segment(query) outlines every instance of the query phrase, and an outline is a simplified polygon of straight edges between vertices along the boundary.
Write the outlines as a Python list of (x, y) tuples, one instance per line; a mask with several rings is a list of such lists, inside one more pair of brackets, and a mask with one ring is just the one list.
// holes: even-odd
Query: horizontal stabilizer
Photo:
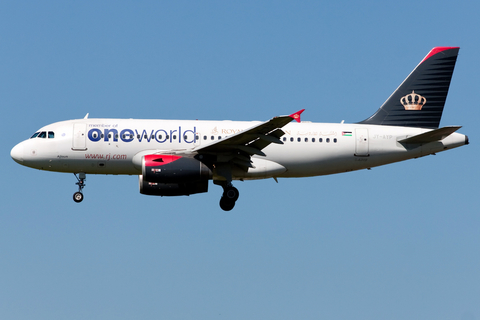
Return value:
[(460, 126), (449, 126), (430, 131), (425, 133), (410, 137), (399, 141), (400, 143), (405, 144), (423, 144), (431, 142), (438, 141), (442, 140), (456, 131), (462, 127)]

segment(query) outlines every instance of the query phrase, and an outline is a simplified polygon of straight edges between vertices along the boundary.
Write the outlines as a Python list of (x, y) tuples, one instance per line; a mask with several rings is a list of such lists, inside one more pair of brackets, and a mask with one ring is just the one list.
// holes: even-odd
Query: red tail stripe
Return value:
[(434, 55), (440, 52), (447, 50), (453, 49), (457, 49), (460, 47), (436, 47), (432, 49), (422, 61), (422, 63), (429, 58)]

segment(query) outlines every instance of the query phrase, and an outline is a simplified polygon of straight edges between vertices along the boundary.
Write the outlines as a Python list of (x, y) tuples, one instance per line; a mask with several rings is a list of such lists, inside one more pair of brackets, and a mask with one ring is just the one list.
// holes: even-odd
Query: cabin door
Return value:
[(355, 156), (362, 157), (368, 157), (369, 155), (369, 142), (368, 129), (365, 128), (355, 129), (355, 137), (356, 141)]
[(73, 135), (73, 145), (72, 150), (80, 151), (84, 151), (87, 150), (86, 145), (86, 124), (80, 123), (76, 123), (74, 124)]

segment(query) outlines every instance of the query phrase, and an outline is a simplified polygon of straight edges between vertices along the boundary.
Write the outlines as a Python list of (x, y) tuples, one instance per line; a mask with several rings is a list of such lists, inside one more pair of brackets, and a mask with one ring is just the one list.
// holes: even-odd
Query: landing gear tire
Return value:
[(235, 205), (235, 201), (233, 201), (223, 196), (222, 197), (220, 200), (220, 205), (221, 209), (225, 211), (229, 211), (233, 209)]
[(220, 200), (220, 205), (221, 209), (225, 211), (229, 211), (233, 209), (237, 200), (239, 197), (239, 190), (232, 186), (227, 186), (229, 187), (224, 187), (224, 191), (222, 196)]
[(82, 193), (80, 192), (75, 192), (73, 196), (73, 200), (77, 203), (80, 203), (83, 199), (84, 197)]
[(232, 186), (228, 187), (227, 187), (224, 189), (223, 198), (227, 199), (234, 202), (239, 198), (239, 190)]

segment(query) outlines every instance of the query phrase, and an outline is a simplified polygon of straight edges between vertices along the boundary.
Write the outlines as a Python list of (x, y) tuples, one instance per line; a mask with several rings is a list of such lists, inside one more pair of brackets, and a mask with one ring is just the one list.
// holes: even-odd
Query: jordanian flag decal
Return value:
[(352, 136), (352, 132), (344, 131), (342, 132), (342, 136)]

